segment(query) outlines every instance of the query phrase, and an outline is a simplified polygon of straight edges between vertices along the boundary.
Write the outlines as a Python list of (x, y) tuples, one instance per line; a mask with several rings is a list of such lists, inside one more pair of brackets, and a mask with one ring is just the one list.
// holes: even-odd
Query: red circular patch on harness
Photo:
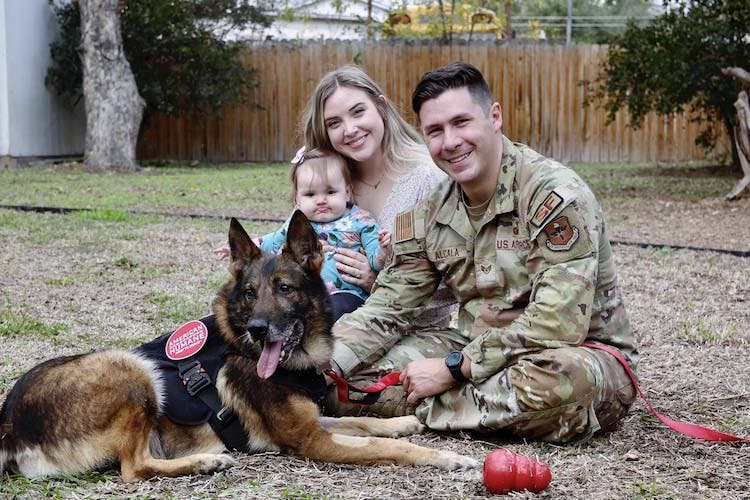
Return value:
[(204, 323), (197, 320), (193, 320), (183, 325), (172, 333), (166, 343), (165, 350), (167, 357), (172, 360), (181, 360), (189, 357), (195, 354), (205, 345), (208, 335), (208, 330)]

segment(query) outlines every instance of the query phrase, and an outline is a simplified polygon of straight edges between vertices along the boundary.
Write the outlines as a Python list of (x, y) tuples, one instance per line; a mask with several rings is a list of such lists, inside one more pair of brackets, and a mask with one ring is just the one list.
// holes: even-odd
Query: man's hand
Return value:
[(416, 404), (422, 399), (426, 397), (442, 393), (450, 389), (457, 383), (450, 373), (443, 358), (428, 358), (422, 360), (412, 361), (403, 369), (399, 380), (402, 384), (405, 391), (408, 395), (407, 402), (412, 405)]

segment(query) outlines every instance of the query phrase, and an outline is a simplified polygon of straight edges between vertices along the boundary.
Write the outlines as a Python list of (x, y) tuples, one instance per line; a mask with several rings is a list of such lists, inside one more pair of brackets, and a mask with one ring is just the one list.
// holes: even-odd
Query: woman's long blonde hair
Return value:
[[(309, 100), (302, 116), (301, 126), (306, 148), (317, 148), (334, 151), (325, 125), (324, 110), (325, 102), (338, 88), (343, 86), (364, 91), (370, 98), (384, 122), (384, 134), (382, 146), (385, 163), (385, 172), (389, 177), (394, 178), (404, 171), (418, 164), (432, 161), (425, 145), (416, 129), (404, 120), (390, 100), (386, 99), (381, 89), (363, 70), (356, 66), (343, 66), (324, 75), (319, 82)], [(351, 159), (347, 158), (348, 163), (353, 167)]]

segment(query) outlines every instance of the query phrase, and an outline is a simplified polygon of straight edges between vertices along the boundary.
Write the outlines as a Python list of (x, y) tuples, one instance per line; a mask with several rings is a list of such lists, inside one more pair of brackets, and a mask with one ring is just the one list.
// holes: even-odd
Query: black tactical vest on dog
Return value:
[[(214, 316), (210, 315), (200, 320), (208, 330), (206, 342), (200, 350), (188, 358), (177, 360), (170, 359), (166, 354), (167, 342), (174, 331), (161, 336), (136, 348), (135, 352), (143, 355), (155, 362), (160, 371), (166, 392), (163, 411), (170, 420), (181, 425), (198, 425), (208, 422), (229, 448), (244, 451), (244, 445), (240, 445), (237, 438), (228, 443), (223, 433), (228, 424), (221, 419), (216, 418), (218, 409), (213, 409), (196, 394), (192, 396), (188, 393), (179, 369), (197, 360), (203, 370), (210, 380), (212, 386), (203, 390), (216, 392), (215, 383), (218, 373), (229, 354), (242, 355), (226, 343), (219, 332)], [(304, 371), (290, 371), (279, 366), (269, 380), (292, 388), (314, 401), (322, 411), (326, 393), (326, 385), (323, 375), (312, 369)], [(245, 434), (243, 444), (248, 442)]]

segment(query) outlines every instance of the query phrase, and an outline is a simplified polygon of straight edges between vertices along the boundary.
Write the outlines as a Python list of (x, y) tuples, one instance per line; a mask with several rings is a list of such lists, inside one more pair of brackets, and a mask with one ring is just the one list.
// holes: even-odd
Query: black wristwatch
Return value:
[(461, 369), (464, 357), (462, 351), (454, 350), (449, 353), (445, 358), (445, 363), (450, 373), (454, 379), (461, 383), (465, 383), (468, 382), (468, 378), (464, 375)]

